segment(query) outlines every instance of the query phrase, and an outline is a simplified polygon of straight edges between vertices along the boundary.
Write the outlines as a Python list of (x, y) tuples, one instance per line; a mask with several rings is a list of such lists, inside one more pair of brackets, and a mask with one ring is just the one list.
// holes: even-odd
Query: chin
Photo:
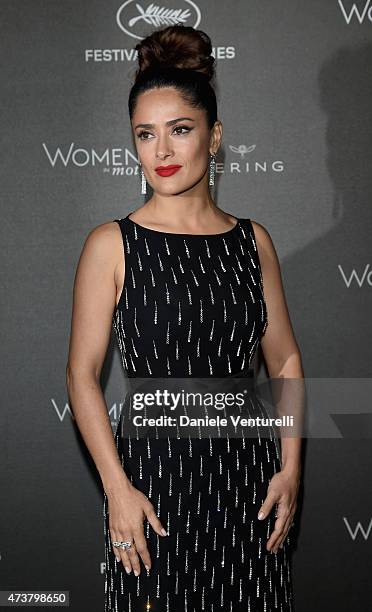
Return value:
[[(188, 184), (185, 185), (183, 182), (173, 181), (171, 182), (173, 183), (168, 183), (167, 185), (159, 184), (161, 185), (156, 185), (155, 187), (156, 191), (160, 194), (168, 195), (181, 192), (187, 190), (191, 186)], [(157, 190), (156, 188), (157, 186), (158, 188)]]

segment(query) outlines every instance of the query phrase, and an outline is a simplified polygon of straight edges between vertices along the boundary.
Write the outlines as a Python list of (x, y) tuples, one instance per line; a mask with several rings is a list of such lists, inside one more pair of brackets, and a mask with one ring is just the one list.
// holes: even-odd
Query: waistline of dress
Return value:
[(211, 392), (216, 393), (219, 391), (223, 393), (233, 392), (242, 385), (252, 392), (255, 387), (255, 378), (253, 368), (245, 368), (239, 372), (233, 373), (223, 376), (202, 376), (178, 377), (174, 376), (164, 377), (128, 377), (128, 393), (141, 392), (153, 393), (160, 389), (168, 390), (168, 392), (179, 392), (180, 390), (194, 392)]

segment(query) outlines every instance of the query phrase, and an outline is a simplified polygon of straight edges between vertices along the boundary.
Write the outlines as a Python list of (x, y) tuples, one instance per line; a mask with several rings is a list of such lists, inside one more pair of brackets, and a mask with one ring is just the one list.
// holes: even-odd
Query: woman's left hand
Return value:
[[(268, 486), (267, 495), (259, 511), (259, 518), (261, 520), (267, 517), (276, 502), (277, 508), (276, 519), (274, 529), (266, 544), (267, 550), (276, 553), (279, 547), (282, 547), (292, 524), (297, 505), (297, 498), (300, 481), (299, 469), (287, 469), (285, 468), (273, 475)], [(261, 512), (263, 514), (261, 519)]]

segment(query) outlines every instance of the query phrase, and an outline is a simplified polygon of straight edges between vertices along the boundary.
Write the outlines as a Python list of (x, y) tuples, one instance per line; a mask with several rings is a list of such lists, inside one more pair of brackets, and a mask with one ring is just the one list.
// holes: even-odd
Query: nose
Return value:
[(156, 157), (162, 160), (163, 160), (173, 155), (173, 151), (167, 138), (166, 134), (162, 136), (161, 135), (159, 136), (156, 151)]

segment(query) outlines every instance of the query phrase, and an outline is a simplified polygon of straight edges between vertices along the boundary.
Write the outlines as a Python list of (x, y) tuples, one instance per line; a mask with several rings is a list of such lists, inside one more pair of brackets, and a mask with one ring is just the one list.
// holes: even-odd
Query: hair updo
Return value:
[(208, 125), (211, 129), (217, 119), (217, 105), (215, 92), (210, 83), (215, 74), (215, 58), (211, 55), (212, 51), (211, 41), (208, 35), (201, 30), (197, 30), (191, 27), (178, 24), (155, 31), (137, 44), (135, 48), (138, 52), (138, 69), (135, 75), (135, 81), (130, 91), (128, 103), (130, 120), (134, 113), (138, 96), (147, 90), (165, 87), (175, 87), (180, 93), (187, 103), (194, 107), (204, 109), (207, 115)]

